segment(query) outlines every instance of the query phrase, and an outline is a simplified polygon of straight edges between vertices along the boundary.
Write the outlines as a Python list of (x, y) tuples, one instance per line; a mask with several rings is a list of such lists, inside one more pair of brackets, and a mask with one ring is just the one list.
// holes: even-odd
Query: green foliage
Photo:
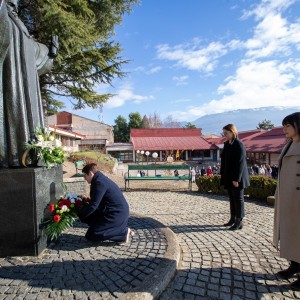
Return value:
[(269, 120), (264, 119), (264, 120), (258, 123), (257, 129), (261, 129), (268, 130), (274, 128), (274, 124)]
[(45, 227), (45, 232), (49, 240), (56, 240), (62, 233), (65, 230), (72, 226), (78, 217), (78, 212), (85, 206), (89, 204), (91, 198), (67, 192), (65, 196), (57, 200), (55, 204), (49, 204), (49, 210), (50, 214), (43, 223)]
[(117, 118), (117, 119), (114, 120), (115, 124), (113, 127), (114, 129), (114, 141), (117, 142), (129, 142), (130, 129), (127, 123), (127, 121), (123, 116), (119, 115)]
[(196, 126), (190, 122), (189, 122), (183, 127), (186, 128), (196, 128)]
[[(244, 193), (250, 197), (259, 200), (266, 200), (268, 196), (274, 196), (277, 183), (274, 179), (263, 176), (250, 176), (250, 186), (245, 189)], [(196, 183), (198, 187), (198, 191), (202, 193), (211, 193), (216, 194), (227, 195), (227, 190), (225, 190), (223, 186), (220, 185), (220, 175), (214, 175), (212, 176), (198, 176), (196, 179)]]
[(125, 74), (121, 69), (128, 61), (120, 57), (121, 48), (120, 44), (112, 39), (115, 25), (121, 24), (124, 14), (130, 13), (132, 6), (140, 1), (138, 0), (96, 0), (92, 1), (82, 0), (19, 0), (19, 14), (29, 31), (37, 41), (49, 46), (52, 35), (57, 35), (59, 39), (59, 52), (54, 62), (54, 66), (51, 73), (41, 76), (40, 81), (43, 98), (47, 103), (47, 110), (50, 115), (63, 105), (59, 100), (60, 96), (69, 97), (75, 109), (82, 109), (86, 107), (96, 108), (109, 99), (112, 94), (99, 94), (95, 89), (95, 84), (111, 84), (114, 78), (122, 78)]
[(277, 182), (277, 181), (271, 178), (266, 177), (262, 176), (250, 176), (250, 183), (251, 183), (249, 187), (245, 189), (245, 194), (249, 194), (251, 198), (262, 200), (266, 200), (268, 196), (273, 196), (275, 193)]
[(140, 113), (137, 112), (133, 112), (129, 114), (129, 121), (128, 125), (129, 129), (134, 128), (141, 128), (142, 126), (142, 118), (140, 114)]
[[(63, 231), (67, 229), (73, 225), (77, 218), (74, 216), (69, 215), (67, 216), (66, 216), (58, 223), (48, 221), (42, 224), (47, 225), (45, 232), (47, 236), (51, 241), (55, 240), (61, 235)], [(48, 226), (47, 224), (48, 222)]]

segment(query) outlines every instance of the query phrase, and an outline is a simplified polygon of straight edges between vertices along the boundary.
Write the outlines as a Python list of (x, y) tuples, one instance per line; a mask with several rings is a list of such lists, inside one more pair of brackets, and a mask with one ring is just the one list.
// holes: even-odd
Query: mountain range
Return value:
[[(224, 126), (230, 123), (235, 124), (238, 130), (239, 131), (243, 131), (252, 130), (256, 129), (259, 123), (265, 120), (271, 121), (271, 122), (275, 127), (280, 126), (282, 121), (284, 117), (294, 112), (300, 112), (300, 107), (267, 107), (248, 109), (242, 109), (224, 112), (223, 113), (211, 114), (203, 116), (197, 119), (191, 123), (198, 128), (202, 128), (202, 134), (213, 134), (220, 135), (223, 127)], [(186, 124), (184, 122), (183, 126)]]

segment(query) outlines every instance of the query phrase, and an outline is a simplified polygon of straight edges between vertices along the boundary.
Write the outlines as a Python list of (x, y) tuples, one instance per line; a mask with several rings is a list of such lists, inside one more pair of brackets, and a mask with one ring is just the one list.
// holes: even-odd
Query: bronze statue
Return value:
[(36, 42), (29, 33), (23, 22), (19, 19), (17, 14), (18, 6), (18, 0), (0, 0), (0, 33), (1, 37), (0, 42), (0, 168), (20, 167), (25, 142), (31, 141), (34, 135), (34, 130), (38, 127), (44, 127), (44, 113), (39, 84), (39, 76), (50, 70), (53, 64), (53, 58), (57, 56), (58, 48), (58, 40), (57, 36), (52, 36), (52, 41), (49, 48), (43, 44)]

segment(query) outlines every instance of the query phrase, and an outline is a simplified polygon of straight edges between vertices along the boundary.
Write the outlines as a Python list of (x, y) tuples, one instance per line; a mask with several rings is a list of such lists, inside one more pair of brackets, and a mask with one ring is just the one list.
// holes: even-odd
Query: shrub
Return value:
[[(259, 200), (266, 200), (268, 196), (274, 196), (277, 183), (274, 179), (262, 176), (250, 176), (250, 186), (245, 189), (245, 194), (252, 198)], [(198, 187), (198, 191), (202, 193), (211, 193), (216, 194), (227, 195), (227, 190), (225, 190), (223, 186), (220, 185), (220, 175), (214, 175), (212, 176), (198, 176), (196, 179), (196, 183)]]

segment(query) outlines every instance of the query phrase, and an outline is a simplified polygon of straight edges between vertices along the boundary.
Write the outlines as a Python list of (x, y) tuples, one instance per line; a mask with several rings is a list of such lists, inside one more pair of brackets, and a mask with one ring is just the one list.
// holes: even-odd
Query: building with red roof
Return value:
[(149, 156), (154, 152), (157, 153), (160, 161), (165, 160), (168, 156), (172, 156), (175, 159), (192, 160), (213, 160), (213, 150), (217, 149), (215, 146), (202, 137), (201, 129), (197, 128), (152, 128), (138, 129), (131, 129), (130, 136), (130, 140), (133, 146), (133, 151), (140, 153), (142, 150), (145, 154), (148, 150)]
[(64, 111), (47, 117), (48, 125), (54, 127), (58, 129), (59, 128), (66, 131), (78, 133), (84, 137), (79, 141), (77, 143), (77, 147), (81, 150), (91, 149), (94, 150), (99, 150), (104, 149), (106, 145), (113, 144), (114, 140), (113, 134), (113, 130), (112, 126), (93, 120), (83, 117), (79, 116), (75, 114)]
[(255, 164), (259, 164), (278, 165), (278, 158), (283, 148), (287, 141), (287, 140), (283, 132), (283, 128), (281, 125), (280, 127), (276, 127), (270, 130), (262, 132), (261, 134), (254, 136), (249, 139), (243, 139), (246, 148), (247, 154), (247, 160), (250, 165)]
[[(270, 130), (251, 130), (247, 131), (239, 132), (238, 136), (240, 140), (242, 140), (246, 148), (248, 164), (250, 165), (257, 164), (259, 165), (264, 164), (272, 165), (278, 163), (278, 158), (284, 145), (286, 142), (286, 138), (283, 132), (282, 126), (276, 127)], [(221, 152), (222, 148), (226, 138), (220, 137), (218, 138), (207, 138), (208, 141), (218, 147)]]
[(59, 139), (61, 142), (63, 147), (65, 147), (66, 151), (70, 152), (74, 152), (79, 150), (78, 146), (78, 142), (85, 138), (85, 136), (76, 132), (71, 132), (67, 130), (62, 129), (58, 127), (53, 126), (49, 126), (48, 128), (50, 132), (54, 132), (57, 139)]

